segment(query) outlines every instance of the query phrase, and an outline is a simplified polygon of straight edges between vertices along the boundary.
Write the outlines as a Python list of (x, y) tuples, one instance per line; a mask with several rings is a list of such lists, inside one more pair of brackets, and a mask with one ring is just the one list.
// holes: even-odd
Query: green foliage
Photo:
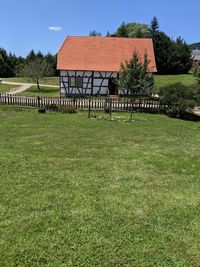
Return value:
[(193, 73), (194, 77), (199, 77), (200, 75), (200, 65), (196, 65), (193, 70)]
[(1, 48), (0, 49), (0, 76), (1, 78), (14, 77), (19, 73), (24, 66), (26, 64), (37, 59), (37, 58), (42, 59), (46, 59), (47, 62), (51, 65), (53, 70), (52, 75), (54, 76), (58, 75), (58, 71), (56, 70), (57, 56), (58, 55), (53, 55), (49, 53), (47, 55), (43, 55), (40, 51), (37, 53), (33, 50), (30, 51), (26, 58), (20, 57), (18, 57), (11, 53), (8, 54), (5, 49)]
[(124, 21), (119, 28), (117, 30), (112, 36), (121, 37), (138, 38), (149, 38), (150, 36), (150, 31), (148, 27), (148, 25), (139, 23), (129, 23), (125, 24)]
[(191, 52), (188, 45), (186, 43), (183, 39), (179, 37), (176, 41), (174, 41), (167, 36), (164, 32), (156, 31), (154, 30), (152, 33), (153, 42), (154, 46), (154, 50), (156, 61), (157, 69), (159, 74), (184, 74), (188, 73), (192, 66)]
[(77, 110), (75, 106), (67, 105), (69, 106), (61, 106), (58, 108), (58, 112), (59, 111), (62, 113), (67, 113), (72, 114), (77, 112)]
[(174, 47), (174, 52), (172, 60), (172, 68), (171, 73), (177, 74), (181, 74), (188, 73), (192, 66), (192, 61), (190, 48), (189, 47), (184, 40), (180, 37), (173, 43)]
[(34, 59), (29, 60), (26, 64), (23, 65), (18, 74), (19, 76), (23, 77), (27, 77), (37, 84), (38, 90), (40, 90), (39, 81), (41, 78), (52, 76), (53, 72), (53, 69), (51, 64), (44, 58), (40, 57), (37, 57)]
[(136, 52), (134, 52), (132, 59), (121, 64), (121, 68), (119, 74), (119, 78), (116, 82), (120, 89), (124, 90), (128, 93), (126, 94), (137, 95), (150, 95), (152, 91), (154, 83), (154, 78), (152, 74), (148, 73), (148, 69), (149, 61), (147, 55), (145, 55), (143, 63)]
[(94, 31), (90, 31), (89, 36), (96, 36), (99, 37), (103, 35), (101, 33), (96, 31), (97, 30), (92, 30)]
[(190, 86), (184, 85), (180, 83), (176, 83), (178, 84), (170, 85), (165, 87), (161, 87), (159, 93), (160, 99), (171, 107), (169, 111), (170, 113), (174, 113), (175, 116), (186, 112), (193, 108), (197, 105), (199, 104), (198, 93), (198, 89), (194, 86)]
[(159, 30), (159, 24), (158, 19), (156, 16), (154, 17), (153, 18), (150, 25), (150, 31), (152, 36), (154, 36)]
[(0, 77), (11, 77), (15, 76), (15, 72), (17, 67), (19, 63), (23, 61), (21, 57), (17, 58), (15, 55), (10, 53), (8, 54), (5, 49), (1, 48), (0, 49)]
[(174, 47), (172, 42), (170, 38), (163, 32), (157, 32), (152, 36), (153, 38), (154, 50), (157, 68), (159, 74), (167, 74), (171, 73), (171, 62), (172, 56), (174, 52)]

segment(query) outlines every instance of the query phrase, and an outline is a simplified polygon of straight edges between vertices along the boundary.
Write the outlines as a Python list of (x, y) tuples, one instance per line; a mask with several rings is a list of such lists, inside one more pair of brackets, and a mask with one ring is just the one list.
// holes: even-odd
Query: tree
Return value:
[(184, 85), (181, 83), (175, 83), (177, 84), (170, 85), (160, 88), (159, 95), (161, 100), (170, 107), (167, 112), (171, 117), (177, 117), (181, 118), (186, 112), (195, 107), (195, 105), (199, 104), (198, 93), (197, 87)]
[(148, 72), (148, 68), (149, 62), (147, 55), (144, 56), (144, 61), (142, 62), (136, 52), (134, 52), (132, 57), (129, 61), (125, 61), (125, 63), (122, 63), (121, 66), (119, 74), (119, 79), (117, 80), (117, 84), (121, 90), (127, 90), (127, 94), (136, 95), (151, 95), (154, 83), (154, 78), (152, 74)]
[(156, 16), (154, 16), (151, 22), (150, 27), (150, 31), (152, 36), (153, 36), (157, 33), (159, 32), (159, 24), (158, 20)]
[(94, 30), (92, 31), (90, 31), (89, 36), (96, 36), (99, 37), (103, 35), (101, 33)]
[(169, 37), (163, 32), (159, 31), (159, 25), (157, 17), (154, 17), (151, 22), (150, 28), (151, 36), (153, 40), (154, 50), (157, 68), (159, 74), (183, 74), (188, 73), (188, 72), (191, 68), (192, 65), (191, 52), (189, 47), (184, 40), (180, 37), (176, 39), (176, 41), (173, 40)]
[(177, 74), (183, 74), (188, 73), (192, 66), (192, 61), (190, 48), (189, 47), (184, 40), (180, 37), (178, 37), (174, 43), (174, 55), (172, 65), (172, 73)]
[(31, 78), (30, 79), (37, 84), (38, 90), (40, 90), (39, 80), (42, 78), (51, 76), (53, 73), (53, 69), (51, 64), (48, 63), (46, 59), (36, 57), (34, 60), (31, 60), (24, 65), (19, 72), (19, 76)]
[(32, 49), (29, 54), (28, 54), (26, 58), (26, 62), (33, 61), (37, 58), (37, 56), (34, 50)]
[(117, 28), (117, 32), (112, 36), (121, 37), (128, 37), (128, 32), (125, 22), (122, 22), (122, 23), (118, 29)]
[(172, 71), (172, 62), (174, 55), (174, 45), (170, 38), (163, 32), (157, 32), (153, 37), (153, 41), (155, 57), (156, 61), (157, 69), (159, 74), (170, 74)]
[(125, 24), (124, 21), (117, 30), (112, 36), (116, 37), (120, 37), (137, 38), (149, 38), (151, 34), (150, 35), (150, 31), (148, 25), (139, 23), (129, 23)]

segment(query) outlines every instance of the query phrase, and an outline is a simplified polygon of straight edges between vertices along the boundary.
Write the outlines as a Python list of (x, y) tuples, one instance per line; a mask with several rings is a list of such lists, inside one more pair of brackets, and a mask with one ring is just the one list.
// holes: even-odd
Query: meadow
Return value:
[(0, 83), (0, 93), (3, 93), (11, 91), (9, 90), (17, 89), (18, 86), (15, 85), (5, 84)]
[[(29, 79), (31, 78), (21, 77), (15, 77), (11, 78), (3, 78), (3, 81), (13, 82), (22, 83), (33, 83), (33, 81)], [(41, 85), (42, 84), (47, 85), (59, 85), (59, 77), (47, 77), (40, 80)]]
[(114, 121), (91, 119), (87, 119), (87, 114), (83, 112), (71, 115), (49, 112), (39, 115), (36, 110), (10, 108), (2, 105), (0, 109), (0, 227), (0, 266), (96, 266), (106, 267), (117, 266), (200, 266), (200, 182), (200, 151), (199, 147), (200, 133), (200, 124), (167, 118), (163, 115), (134, 114), (134, 123), (127, 122), (128, 114), (114, 114)]
[(59, 89), (60, 88), (52, 87), (42, 86), (40, 92), (37, 87), (38, 86), (31, 86), (30, 88), (23, 92), (19, 93), (19, 95), (26, 96), (37, 96), (54, 97), (58, 97), (60, 96)]

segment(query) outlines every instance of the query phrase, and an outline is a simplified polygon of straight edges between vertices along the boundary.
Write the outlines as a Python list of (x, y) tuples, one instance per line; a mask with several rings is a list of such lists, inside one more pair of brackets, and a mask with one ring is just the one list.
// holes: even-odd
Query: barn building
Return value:
[(118, 77), (121, 63), (132, 58), (134, 52), (137, 52), (141, 60), (144, 59), (144, 55), (147, 54), (149, 61), (149, 72), (156, 72), (156, 67), (152, 39), (132, 38), (100, 37), (77, 37), (72, 36), (67, 37), (58, 53), (57, 68), (60, 72), (60, 96), (89, 95), (123, 95), (128, 93), (124, 90), (117, 88), (115, 81)]

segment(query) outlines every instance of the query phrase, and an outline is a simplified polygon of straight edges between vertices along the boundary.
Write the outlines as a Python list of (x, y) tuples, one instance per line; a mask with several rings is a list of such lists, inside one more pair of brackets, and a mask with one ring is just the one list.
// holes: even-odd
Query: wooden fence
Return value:
[(85, 99), (79, 98), (59, 98), (41, 97), (23, 96), (4, 94), (0, 94), (0, 104), (15, 105), (13, 106), (33, 107), (35, 108), (40, 107), (45, 107), (53, 105), (60, 106), (75, 106), (77, 109), (88, 110), (90, 104), (90, 110), (94, 110), (101, 111), (106, 109), (110, 109), (113, 111), (130, 111), (132, 108), (134, 111), (153, 112), (163, 112), (167, 109), (167, 105), (163, 103), (158, 99), (136, 98), (119, 98), (115, 99), (105, 98), (90, 98), (92, 99), (86, 98)]

